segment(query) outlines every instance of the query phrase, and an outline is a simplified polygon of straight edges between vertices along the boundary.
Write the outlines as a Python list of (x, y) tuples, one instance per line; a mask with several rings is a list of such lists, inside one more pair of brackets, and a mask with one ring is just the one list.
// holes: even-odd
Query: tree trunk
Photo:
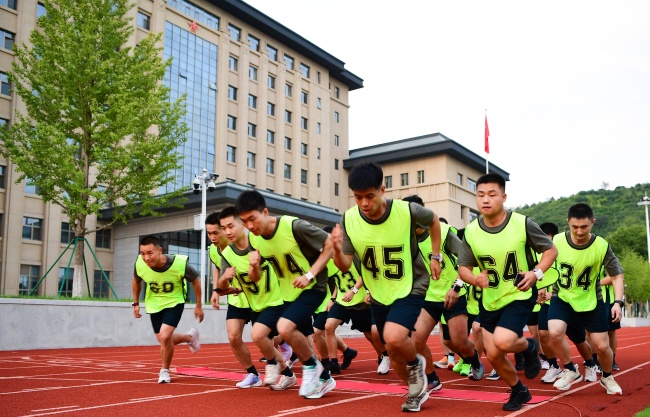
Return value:
[(74, 269), (73, 280), (72, 297), (78, 298), (83, 296), (84, 282), (85, 278), (84, 263), (85, 240), (84, 239), (86, 232), (85, 223), (86, 219), (86, 215), (79, 214), (76, 219), (73, 220), (75, 236), (81, 238), (77, 242), (72, 264)]

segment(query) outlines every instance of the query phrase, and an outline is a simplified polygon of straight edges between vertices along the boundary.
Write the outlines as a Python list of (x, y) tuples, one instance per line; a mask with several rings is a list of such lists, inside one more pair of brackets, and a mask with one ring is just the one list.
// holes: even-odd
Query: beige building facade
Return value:
[[(194, 217), (200, 213), (200, 198), (189, 192), (193, 178), (205, 168), (219, 177), (216, 191), (207, 195), (208, 213), (233, 203), (240, 190), (254, 188), (264, 192), (272, 212), (299, 215), (320, 225), (331, 224), (347, 206), (346, 177), (342, 161), (348, 157), (349, 92), (363, 87), (363, 80), (347, 70), (343, 62), (261, 12), (238, 0), (138, 0), (130, 13), (135, 30), (129, 46), (135, 47), (140, 40), (152, 33), (162, 33), (163, 56), (173, 60), (164, 82), (171, 90), (172, 99), (186, 94), (188, 139), (181, 152), (184, 167), (176, 173), (176, 182), (158, 191), (185, 188), (189, 199), (184, 210), (169, 212), (165, 218), (135, 218), (126, 225), (118, 225), (97, 235), (88, 235), (89, 246), (97, 257), (97, 263), (90, 250), (85, 251), (90, 280), (84, 291), (99, 296), (109, 296), (109, 289), (99, 271), (100, 263), (119, 297), (129, 297), (133, 263), (138, 252), (138, 239), (145, 234), (160, 234), (170, 253), (187, 254), (198, 271), (200, 232), (194, 230)], [(0, 157), (0, 294), (28, 294), (52, 265), (52, 270), (35, 291), (44, 296), (71, 292), (71, 271), (65, 275), (70, 253), (60, 256), (74, 237), (60, 208), (42, 201), (35, 186), (25, 182), (14, 184), (19, 175), (10, 160)], [(28, 41), (30, 32), (37, 27), (37, 18), (47, 12), (37, 0), (0, 0), (0, 30), (4, 37), (0, 49), (0, 124), (11, 124), (17, 111), (25, 112), (24, 107), (12, 92), (6, 77), (14, 58), (10, 45)], [(111, 219), (111, 208), (102, 213), (104, 219)], [(96, 219), (89, 219), (91, 229)]]

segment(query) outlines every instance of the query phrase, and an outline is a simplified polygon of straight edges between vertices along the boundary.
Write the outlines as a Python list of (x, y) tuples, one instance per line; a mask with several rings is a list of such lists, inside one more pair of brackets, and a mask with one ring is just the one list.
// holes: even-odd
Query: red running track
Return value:
[[(299, 397), (297, 386), (287, 391), (274, 392), (266, 388), (238, 389), (233, 384), (244, 373), (226, 344), (203, 345), (200, 352), (193, 356), (183, 344), (176, 347), (173, 366), (193, 369), (198, 374), (203, 367), (204, 376), (172, 374), (172, 384), (157, 384), (157, 376), (160, 365), (159, 350), (156, 346), (142, 347), (69, 349), (0, 352), (0, 416), (181, 416), (299, 416), (400, 415), (406, 391), (393, 370), (386, 376), (376, 375), (376, 355), (364, 338), (345, 339), (359, 354), (348, 369), (336, 376), (337, 388), (321, 399), (310, 400)], [(508, 413), (502, 410), (502, 404), (508, 397), (506, 384), (500, 381), (471, 381), (443, 368), (437, 372), (445, 387), (423, 404), (421, 413), (428, 415), (491, 417), (507, 415), (581, 417), (585, 416), (630, 417), (650, 405), (650, 383), (645, 375), (650, 369), (650, 333), (647, 328), (623, 328), (618, 332), (619, 346), (616, 360), (622, 370), (613, 374), (623, 389), (623, 396), (610, 396), (596, 383), (580, 382), (566, 392), (557, 391), (537, 379), (528, 381), (522, 378), (534, 396), (535, 403), (524, 406), (520, 411)], [(439, 338), (433, 335), (428, 341), (435, 359), (441, 356)], [(260, 356), (256, 347), (249, 345), (257, 369), (262, 373), (265, 365), (256, 361)], [(573, 348), (574, 362), (581, 362)], [(492, 369), (484, 357), (487, 372)]]

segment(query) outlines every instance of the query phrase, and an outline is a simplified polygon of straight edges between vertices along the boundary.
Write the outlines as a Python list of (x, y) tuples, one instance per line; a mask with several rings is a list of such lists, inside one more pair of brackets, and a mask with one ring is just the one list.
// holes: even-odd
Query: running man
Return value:
[(160, 244), (160, 240), (155, 236), (148, 235), (142, 238), (139, 243), (139, 254), (135, 264), (132, 285), (134, 317), (141, 318), (139, 300), (143, 281), (149, 287), (145, 294), (145, 308), (150, 317), (153, 329), (161, 348), (162, 367), (159, 373), (158, 383), (171, 383), (169, 370), (174, 352), (174, 345), (181, 343), (189, 343), (189, 348), (192, 353), (196, 353), (200, 349), (199, 332), (193, 328), (186, 334), (180, 334), (174, 333), (183, 314), (186, 295), (186, 288), (183, 280), (192, 283), (196, 299), (195, 317), (202, 323), (204, 317), (201, 301), (201, 285), (196, 271), (189, 265), (187, 256), (181, 255), (165, 255)]
[[(402, 380), (408, 385), (408, 398), (402, 406), (402, 411), (419, 411), (422, 404), (428, 397), (425, 369), (425, 359), (417, 353), (415, 341), (410, 337), (421, 310), (430, 279), (437, 280), (440, 276), (440, 245), (441, 237), (439, 217), (430, 210), (413, 203), (383, 198), (385, 190), (382, 167), (374, 163), (368, 162), (353, 166), (348, 178), (348, 184), (353, 193), (357, 205), (345, 211), (340, 224), (332, 232), (335, 265), (344, 273), (353, 268), (353, 257), (355, 252), (361, 261), (363, 283), (370, 290), (372, 312), (381, 338), (387, 349), (393, 367)], [(431, 237), (431, 276), (427, 270), (423, 258), (419, 256), (415, 231), (418, 227), (428, 229)]]

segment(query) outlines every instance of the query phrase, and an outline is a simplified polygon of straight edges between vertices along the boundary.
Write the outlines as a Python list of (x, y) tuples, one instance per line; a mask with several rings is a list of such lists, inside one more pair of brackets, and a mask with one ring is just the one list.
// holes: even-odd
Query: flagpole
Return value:
[(490, 173), (489, 172), (489, 132), (487, 118), (487, 109), (485, 109), (485, 142), (486, 162), (486, 174)]

